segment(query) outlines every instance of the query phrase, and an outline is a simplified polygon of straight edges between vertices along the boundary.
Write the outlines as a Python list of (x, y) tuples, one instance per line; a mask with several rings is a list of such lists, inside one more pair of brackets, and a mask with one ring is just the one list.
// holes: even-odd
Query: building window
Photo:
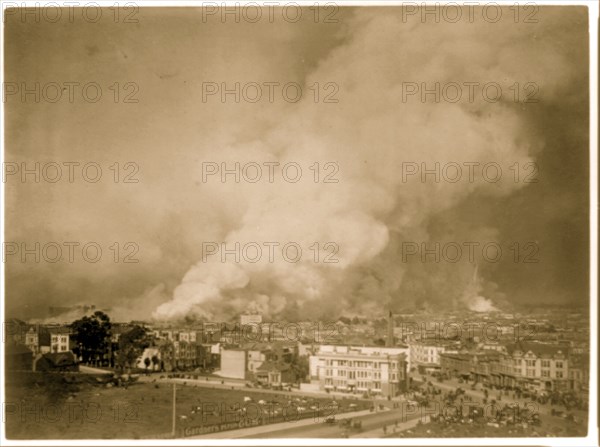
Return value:
[(563, 362), (561, 361), (556, 361), (556, 365), (555, 363), (557, 369), (562, 369), (563, 367)]
[(556, 371), (556, 378), (563, 378), (563, 372), (561, 371)]
[(541, 362), (541, 366), (544, 368), (549, 368), (550, 366), (550, 361), (548, 360), (542, 360)]

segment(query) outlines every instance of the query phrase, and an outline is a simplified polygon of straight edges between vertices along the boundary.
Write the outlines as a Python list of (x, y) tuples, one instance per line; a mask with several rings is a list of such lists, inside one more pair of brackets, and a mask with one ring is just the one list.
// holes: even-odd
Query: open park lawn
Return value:
[[(164, 382), (141, 382), (130, 384), (127, 388), (93, 383), (92, 379), (81, 383), (76, 375), (77, 384), (65, 384), (58, 378), (49, 383), (37, 381), (14, 383), (7, 387), (6, 405), (5, 409), (7, 437), (11, 439), (136, 439), (170, 437), (172, 426), (172, 412), (173, 384)], [(320, 424), (328, 414), (365, 409), (371, 404), (367, 401), (338, 399), (336, 411), (331, 398), (313, 398), (246, 390), (217, 389), (195, 386), (191, 381), (185, 385), (177, 384), (177, 419), (176, 437), (182, 437), (185, 428), (190, 428), (229, 423), (250, 418), (261, 423), (274, 423), (310, 417)]]

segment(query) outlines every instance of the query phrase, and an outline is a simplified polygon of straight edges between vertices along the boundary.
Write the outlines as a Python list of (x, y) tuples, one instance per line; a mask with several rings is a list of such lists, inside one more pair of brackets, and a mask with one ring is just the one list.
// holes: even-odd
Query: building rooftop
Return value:
[(401, 358), (406, 359), (406, 354), (402, 353), (398, 353), (392, 354), (388, 353), (376, 352), (365, 353), (357, 350), (350, 350), (346, 352), (330, 351), (332, 352), (324, 351), (319, 351), (316, 355), (320, 357), (345, 357), (366, 358), (376, 358), (380, 359), (397, 358)]
[(538, 343), (534, 342), (526, 342), (520, 341), (518, 343), (507, 345), (507, 352), (510, 354), (521, 352), (525, 354), (531, 352), (539, 357), (550, 357), (559, 354), (567, 355), (569, 350), (567, 346), (562, 345)]

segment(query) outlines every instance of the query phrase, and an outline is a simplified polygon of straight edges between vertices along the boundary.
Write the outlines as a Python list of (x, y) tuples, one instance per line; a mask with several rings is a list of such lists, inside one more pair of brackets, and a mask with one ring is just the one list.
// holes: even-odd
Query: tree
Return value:
[(137, 325), (120, 336), (119, 341), (119, 350), (117, 358), (117, 364), (122, 369), (126, 367), (130, 369), (141, 355), (146, 348), (150, 345), (150, 339), (145, 328)]
[(160, 364), (160, 360), (157, 355), (153, 355), (151, 359), (151, 361), (153, 366), (153, 370), (156, 370), (156, 367)]
[(303, 382), (309, 374), (309, 366), (308, 357), (304, 356), (297, 356), (292, 364), (292, 369), (294, 370), (297, 382)]
[(72, 337), (76, 344), (74, 351), (81, 358), (84, 363), (92, 363), (96, 364), (105, 358), (110, 343), (111, 333), (111, 325), (109, 316), (101, 311), (96, 311), (90, 316), (85, 316), (81, 319), (74, 321), (70, 326), (73, 332)]

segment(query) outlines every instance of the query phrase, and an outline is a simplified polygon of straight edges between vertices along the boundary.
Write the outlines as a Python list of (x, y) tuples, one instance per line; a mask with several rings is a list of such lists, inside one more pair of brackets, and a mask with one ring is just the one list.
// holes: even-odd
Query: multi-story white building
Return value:
[(152, 335), (157, 339), (170, 340), (172, 341), (175, 340), (175, 335), (177, 331), (169, 329), (158, 329), (152, 331)]
[(33, 352), (34, 356), (38, 354), (42, 354), (50, 352), (50, 335), (48, 330), (38, 325), (34, 325), (29, 328), (25, 334), (24, 343), (27, 348)]
[(322, 344), (317, 346), (318, 350), (315, 354), (316, 355), (323, 353), (332, 353), (336, 352), (341, 353), (350, 350), (357, 351), (366, 355), (377, 353), (388, 355), (392, 355), (405, 354), (407, 366), (409, 372), (411, 367), (410, 354), (410, 348), (407, 346), (396, 346), (392, 347), (376, 346), (341, 345)]
[[(195, 330), (163, 329), (152, 331), (152, 334), (157, 341), (163, 342), (161, 345), (164, 352), (163, 358), (161, 358), (167, 369), (174, 368), (186, 369), (194, 367), (198, 365), (198, 348), (201, 343), (201, 333)], [(164, 348), (165, 344), (171, 345), (169, 349)]]
[(548, 344), (519, 342), (506, 347), (506, 352), (501, 352), (497, 350), (474, 353), (455, 354), (445, 353), (441, 354), (441, 365), (443, 371), (453, 375), (469, 378), (499, 386), (515, 387), (532, 390), (562, 390), (569, 387), (569, 354), (566, 347)]
[(410, 362), (413, 369), (418, 369), (422, 373), (433, 370), (439, 370), (441, 366), (440, 361), (440, 354), (447, 352), (457, 353), (460, 347), (460, 342), (440, 341), (432, 341), (424, 340), (422, 341), (413, 341), (409, 343), (410, 353)]
[(35, 325), (29, 328), (25, 334), (24, 341), (25, 346), (32, 351), (34, 355), (41, 354), (66, 352), (70, 351), (70, 330), (65, 327), (50, 327)]
[(309, 364), (311, 383), (318, 385), (319, 389), (338, 392), (379, 394), (385, 396), (395, 396), (407, 389), (407, 370), (408, 358), (407, 353), (400, 348), (367, 347), (331, 346), (322, 346), (318, 353), (309, 357)]
[(197, 365), (197, 346), (196, 342), (186, 341), (180, 341), (182, 340), (172, 342), (173, 346), (174, 364), (177, 368), (189, 368), (193, 367)]
[(513, 376), (522, 383), (526, 384), (528, 388), (536, 389), (562, 389), (567, 387), (569, 375), (568, 368), (568, 349), (553, 345), (547, 345), (539, 343), (519, 343), (508, 348), (509, 355), (504, 357), (505, 362), (512, 366)]
[(198, 339), (198, 335), (196, 331), (179, 331), (176, 335), (176, 340), (181, 342), (196, 343)]
[(164, 329), (160, 330), (154, 330), (150, 333), (157, 339), (164, 339), (172, 341), (179, 341), (190, 342), (194, 343), (201, 338), (198, 335), (198, 331), (192, 330), (165, 329)]
[(70, 351), (69, 346), (70, 331), (65, 328), (49, 328), (50, 338), (50, 352), (54, 353), (65, 352)]

